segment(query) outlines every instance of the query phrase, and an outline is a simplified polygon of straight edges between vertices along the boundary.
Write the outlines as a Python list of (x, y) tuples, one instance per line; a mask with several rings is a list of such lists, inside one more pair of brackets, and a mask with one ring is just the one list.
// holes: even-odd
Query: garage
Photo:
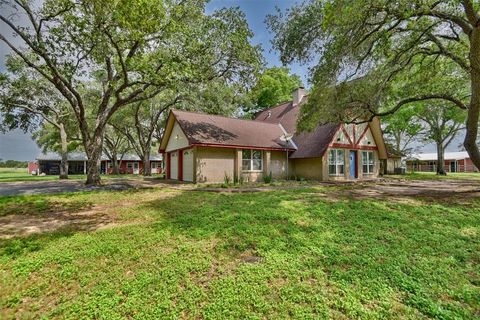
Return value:
[(183, 162), (182, 167), (183, 177), (183, 181), (193, 182), (193, 154), (193, 149), (188, 149), (183, 151)]
[(178, 151), (176, 151), (170, 153), (170, 179), (178, 180)]

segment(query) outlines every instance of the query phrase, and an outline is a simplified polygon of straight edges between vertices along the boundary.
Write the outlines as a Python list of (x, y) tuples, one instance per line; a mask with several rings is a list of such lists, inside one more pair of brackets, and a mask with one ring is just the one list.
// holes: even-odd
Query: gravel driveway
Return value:
[(68, 192), (74, 192), (96, 190), (100, 189), (113, 190), (123, 190), (138, 187), (139, 183), (132, 180), (123, 179), (113, 180), (113, 179), (103, 183), (105, 183), (105, 185), (98, 187), (85, 186), (84, 181), (82, 180), (47, 181), (11, 182), (0, 183), (0, 196), (19, 195), (49, 194)]

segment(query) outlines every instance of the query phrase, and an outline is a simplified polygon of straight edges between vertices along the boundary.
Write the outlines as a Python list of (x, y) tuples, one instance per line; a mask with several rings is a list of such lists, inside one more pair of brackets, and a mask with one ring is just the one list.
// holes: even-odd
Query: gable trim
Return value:
[[(165, 153), (166, 149), (168, 145), (168, 141), (170, 140), (171, 134), (176, 122), (178, 126), (186, 138), (189, 145), (189, 146), (192, 145), (191, 141), (189, 137), (185, 132), (180, 122), (176, 119), (175, 115), (171, 109), (165, 125), (164, 133), (161, 140), (159, 149), (159, 153)], [(168, 131), (168, 135), (167, 132), (167, 128), (169, 127), (169, 123), (172, 116), (173, 118), (173, 122), (170, 129)], [(165, 138), (165, 144), (163, 147), (164, 141)]]
[(221, 148), (242, 149), (262, 150), (283, 151), (295, 151), (295, 149), (291, 148), (283, 148), (263, 147), (254, 146), (242, 145), (230, 145), (220, 144), (200, 143), (194, 143), (190, 145), (193, 146), (208, 147)]

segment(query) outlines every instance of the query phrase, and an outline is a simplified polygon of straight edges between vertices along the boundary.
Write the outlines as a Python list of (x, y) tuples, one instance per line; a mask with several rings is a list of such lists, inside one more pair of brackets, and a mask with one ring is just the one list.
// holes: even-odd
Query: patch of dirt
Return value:
[(9, 239), (15, 237), (21, 237), (33, 234), (58, 231), (63, 230), (86, 231), (108, 228), (119, 225), (135, 223), (135, 221), (130, 220), (127, 222), (118, 220), (117, 217), (120, 209), (137, 206), (145, 202), (155, 199), (163, 199), (174, 196), (178, 193), (174, 192), (160, 192), (158, 193), (152, 193), (138, 198), (125, 200), (106, 205), (96, 205), (86, 210), (82, 210), (74, 212), (64, 211), (42, 213), (33, 215), (29, 214), (21, 215), (17, 214), (13, 214), (0, 217), (0, 239)]

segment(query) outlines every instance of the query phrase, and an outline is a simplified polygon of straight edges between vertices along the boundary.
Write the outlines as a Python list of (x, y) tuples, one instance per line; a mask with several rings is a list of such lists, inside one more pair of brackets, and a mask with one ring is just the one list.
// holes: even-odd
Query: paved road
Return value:
[(19, 195), (46, 194), (50, 194), (68, 192), (74, 192), (94, 190), (102, 189), (109, 190), (121, 190), (138, 187), (137, 183), (127, 180), (120, 180), (108, 181), (104, 186), (96, 187), (87, 187), (82, 180), (51, 181), (40, 181), (18, 182), (10, 182), (0, 183), (0, 196)]

